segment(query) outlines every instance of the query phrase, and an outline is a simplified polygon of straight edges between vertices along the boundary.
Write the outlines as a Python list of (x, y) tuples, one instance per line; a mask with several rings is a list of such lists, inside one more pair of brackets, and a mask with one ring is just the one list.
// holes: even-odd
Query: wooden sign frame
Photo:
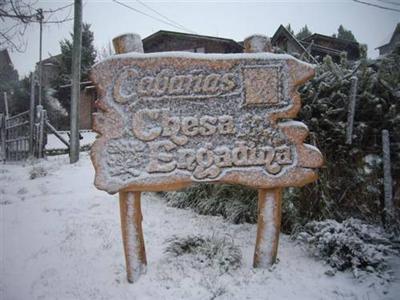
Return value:
[[(99, 94), (98, 106), (101, 111), (95, 115), (93, 129), (100, 134), (92, 147), (91, 156), (96, 172), (95, 184), (97, 188), (113, 193), (120, 192), (121, 223), (128, 281), (134, 283), (144, 271), (147, 263), (142, 226), (142, 217), (140, 201), (141, 191), (161, 191), (176, 190), (189, 186), (195, 182), (225, 183), (245, 185), (259, 190), (257, 235), (254, 257), (254, 267), (268, 267), (276, 261), (281, 219), (281, 209), (282, 187), (301, 186), (316, 180), (318, 167), (323, 163), (322, 155), (315, 147), (303, 143), (308, 134), (307, 126), (299, 122), (286, 120), (296, 116), (301, 105), (297, 87), (315, 75), (313, 66), (286, 55), (256, 52), (269, 50), (268, 41), (265, 37), (253, 36), (245, 40), (245, 54), (221, 54), (217, 55), (176, 53), (142, 54), (143, 48), (139, 35), (128, 34), (113, 39), (118, 54), (95, 65), (91, 75)], [(131, 50), (135, 53), (120, 54)]]

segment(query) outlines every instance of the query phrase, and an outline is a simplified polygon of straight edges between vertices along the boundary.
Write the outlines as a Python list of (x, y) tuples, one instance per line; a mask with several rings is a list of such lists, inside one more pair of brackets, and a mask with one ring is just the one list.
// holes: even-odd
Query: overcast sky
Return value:
[[(352, 30), (359, 42), (367, 44), (369, 57), (376, 57), (378, 53), (374, 49), (391, 35), (396, 25), (400, 20), (400, 13), (367, 6), (350, 0), (278, 1), (261, 0), (257, 1), (206, 1), (183, 0), (179, 1), (156, 1), (140, 0), (157, 11), (192, 31), (200, 34), (230, 38), (239, 41), (252, 34), (259, 33), (272, 36), (280, 24), (290, 24), (296, 33), (306, 23), (311, 31), (329, 35), (334, 34), (341, 23), (347, 28)], [(143, 15), (120, 5), (110, 0), (84, 0), (83, 21), (90, 24), (95, 37), (95, 46), (99, 48), (104, 47), (116, 36), (122, 33), (133, 32), (140, 34), (143, 38), (159, 30), (183, 31)], [(25, 53), (12, 52), (11, 56), (15, 67), (21, 76), (25, 75), (34, 68), (39, 56), (39, 25), (33, 24), (26, 33), (27, 48)], [(59, 41), (68, 37), (73, 27), (73, 21), (61, 24), (53, 24), (44, 26), (43, 40), (43, 58), (60, 53)], [(38, 1), (37, 6), (45, 9), (61, 7), (74, 1)], [(136, 9), (161, 18), (136, 0), (118, 0)], [(363, 0), (372, 3), (389, 6), (385, 0)], [(66, 15), (70, 9), (66, 9), (62, 12)], [(390, 5), (399, 10), (400, 6)], [(400, 0), (390, 0), (396, 2), (400, 4)], [(73, 17), (73, 8), (70, 13)]]

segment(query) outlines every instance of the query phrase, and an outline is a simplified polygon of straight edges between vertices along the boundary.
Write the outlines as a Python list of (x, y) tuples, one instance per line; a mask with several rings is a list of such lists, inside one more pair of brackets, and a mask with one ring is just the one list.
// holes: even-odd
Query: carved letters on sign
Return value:
[(95, 116), (94, 129), (101, 134), (93, 146), (92, 157), (96, 170), (96, 186), (111, 193), (127, 188), (135, 190), (164, 189), (176, 185), (183, 186), (198, 181), (237, 183), (254, 187), (301, 186), (316, 179), (315, 169), (323, 162), (318, 150), (303, 143), (308, 131), (302, 123), (290, 121), (278, 122), (280, 118), (293, 118), (301, 105), (295, 88), (311, 77), (314, 71), (311, 66), (286, 55), (255, 54), (221, 55), (173, 54), (139, 54), (116, 56), (97, 64), (93, 69), (92, 76), (101, 93), (99, 104), (102, 111)]

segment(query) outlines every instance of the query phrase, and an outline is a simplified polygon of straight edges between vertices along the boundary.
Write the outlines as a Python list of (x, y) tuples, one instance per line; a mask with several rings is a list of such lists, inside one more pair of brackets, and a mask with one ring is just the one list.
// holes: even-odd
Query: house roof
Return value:
[(382, 45), (375, 48), (376, 49), (378, 49), (391, 43), (393, 40), (396, 34), (400, 34), (400, 23), (398, 23), (391, 36), (389, 36), (380, 44)]
[[(62, 56), (62, 54), (56, 54), (58, 55), (54, 55), (42, 60), (42, 65), (50, 64), (54, 65), (55, 64), (59, 64)], [(37, 64), (40, 62), (35, 63)]]
[(193, 34), (179, 32), (160, 30), (150, 35), (143, 39), (143, 44), (153, 42), (151, 41), (156, 40), (164, 36), (170, 36), (188, 38), (198, 39), (211, 40), (230, 44), (235, 47), (242, 49), (244, 47), (237, 42), (231, 39), (203, 35)]
[(313, 41), (311, 40), (316, 40), (320, 39), (321, 40), (326, 40), (331, 41), (337, 43), (355, 46), (359, 47), (359, 43), (357, 42), (352, 41), (335, 37), (325, 35), (317, 33), (315, 33), (303, 39), (302, 41), (309, 42)]

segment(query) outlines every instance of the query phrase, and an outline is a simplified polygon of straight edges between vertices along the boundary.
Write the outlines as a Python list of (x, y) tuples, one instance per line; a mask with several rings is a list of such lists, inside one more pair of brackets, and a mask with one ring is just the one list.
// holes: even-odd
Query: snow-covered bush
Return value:
[(45, 177), (48, 173), (46, 169), (42, 166), (34, 166), (30, 169), (29, 173), (30, 175), (30, 179), (35, 179), (41, 177)]
[[(303, 105), (298, 117), (310, 128), (310, 136), (306, 142), (317, 146), (323, 154), (325, 159), (324, 167), (319, 170), (319, 180), (302, 188), (285, 189), (282, 211), (282, 231), (291, 232), (297, 225), (303, 225), (311, 220), (334, 219), (341, 221), (350, 217), (356, 217), (374, 223), (381, 221), (383, 197), (383, 182), (381, 133), (384, 128), (390, 131), (394, 204), (398, 207), (400, 202), (400, 116), (400, 45), (394, 52), (381, 60), (371, 61), (364, 58), (356, 62), (349, 62), (343, 54), (340, 63), (336, 64), (328, 55), (316, 68), (316, 76), (299, 89)], [(235, 223), (246, 222), (255, 223), (257, 216), (257, 192), (242, 187), (223, 185), (201, 185), (180, 192), (167, 194), (169, 203), (174, 207), (191, 208), (201, 214), (221, 215)], [(346, 134), (348, 111), (352, 78), (358, 78), (356, 98), (356, 109), (351, 146), (346, 143)]]
[(306, 244), (312, 254), (322, 259), (326, 262), (334, 269), (340, 271), (351, 270), (356, 277), (360, 276), (360, 271), (375, 272), (378, 274), (383, 274), (389, 269), (388, 260), (392, 255), (398, 254), (388, 236), (382, 228), (377, 226), (367, 224), (357, 219), (351, 218), (340, 223), (334, 220), (317, 221), (309, 222), (297, 233), (293, 235), (296, 240)]
[(68, 117), (68, 113), (66, 109), (64, 108), (60, 102), (55, 96), (56, 92), (55, 90), (51, 88), (47, 88), (44, 92), (44, 107), (47, 111), (47, 115), (50, 123), (57, 128), (61, 128), (64, 124), (65, 123), (69, 121)]
[[(316, 76), (299, 89), (303, 104), (299, 117), (310, 129), (310, 137), (308, 142), (317, 146), (325, 156), (325, 167), (320, 169), (320, 180), (299, 190), (293, 198), (294, 205), (298, 207), (303, 219), (307, 220), (330, 218), (340, 220), (353, 216), (373, 222), (380, 222), (383, 198), (383, 179), (382, 164), (376, 157), (382, 157), (381, 133), (383, 128), (389, 130), (391, 141), (392, 171), (395, 189), (394, 196), (399, 202), (400, 191), (397, 182), (400, 177), (400, 95), (399, 91), (400, 75), (400, 45), (393, 53), (380, 60), (375, 61), (363, 59), (356, 62), (349, 62), (343, 57), (340, 64), (335, 64), (329, 56), (325, 57), (324, 62), (316, 67)], [(348, 111), (352, 78), (358, 78), (356, 97), (356, 107), (351, 145), (346, 143), (346, 135)], [(375, 156), (373, 164), (369, 158)]]
[(192, 262), (198, 267), (210, 267), (218, 269), (220, 273), (225, 273), (231, 270), (237, 269), (241, 264), (242, 258), (242, 254), (239, 248), (234, 244), (232, 240), (226, 237), (222, 238), (218, 238), (214, 236), (210, 237), (191, 236), (183, 237), (174, 236), (166, 241), (168, 245), (165, 250), (165, 252), (175, 257), (189, 255)]

